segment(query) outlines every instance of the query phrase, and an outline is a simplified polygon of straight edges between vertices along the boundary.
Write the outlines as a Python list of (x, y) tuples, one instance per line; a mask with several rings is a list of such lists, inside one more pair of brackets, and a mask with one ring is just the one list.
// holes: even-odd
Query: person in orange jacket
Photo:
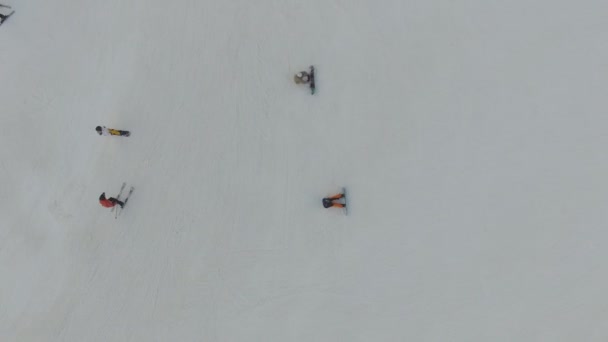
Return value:
[(342, 193), (340, 193), (329, 197), (323, 198), (322, 202), (324, 207), (325, 208), (329, 208), (333, 207), (340, 208), (345, 208), (345, 204), (338, 202), (338, 200), (343, 198), (346, 196)]
[(112, 197), (108, 198), (105, 197), (105, 192), (100, 195), (99, 200), (99, 201), (102, 206), (107, 208), (111, 208), (118, 204), (122, 209), (124, 206), (124, 202)]

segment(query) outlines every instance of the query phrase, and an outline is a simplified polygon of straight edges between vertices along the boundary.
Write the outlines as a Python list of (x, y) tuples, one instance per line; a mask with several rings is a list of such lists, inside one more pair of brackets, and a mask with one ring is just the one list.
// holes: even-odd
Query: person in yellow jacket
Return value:
[(98, 126), (97, 125), (96, 130), (99, 135), (109, 136), (107, 135), (119, 136), (123, 136), (127, 137), (131, 135), (129, 131), (113, 129), (111, 128), (107, 128), (104, 126)]

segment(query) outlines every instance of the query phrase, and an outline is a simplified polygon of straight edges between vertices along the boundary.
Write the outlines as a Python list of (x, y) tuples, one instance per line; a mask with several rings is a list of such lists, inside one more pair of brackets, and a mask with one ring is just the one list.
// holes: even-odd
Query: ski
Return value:
[(134, 189), (134, 188), (135, 187), (131, 186), (129, 191), (126, 197), (125, 198), (124, 203), (125, 207), (127, 203), (131, 194), (133, 193)]
[(310, 66), (310, 84), (311, 94), (313, 94), (314, 95), (316, 90), (315, 81), (315, 71), (314, 66)]
[[(14, 11), (13, 11), (0, 20), (0, 25), (1, 25), (11, 16), (16, 12)], [(5, 6), (3, 7), (7, 7), (9, 8), (11, 7)]]
[[(116, 198), (116, 199), (120, 200), (120, 197), (123, 191), (126, 186), (126, 182), (123, 182), (120, 190)], [(111, 208), (111, 212), (113, 212), (115, 208), (115, 206)]]
[(116, 218), (121, 213), (125, 206), (126, 206), (131, 194), (133, 193), (135, 187), (131, 186), (129, 191), (126, 197), (125, 196), (124, 205), (119, 211), (117, 208), (117, 213)]

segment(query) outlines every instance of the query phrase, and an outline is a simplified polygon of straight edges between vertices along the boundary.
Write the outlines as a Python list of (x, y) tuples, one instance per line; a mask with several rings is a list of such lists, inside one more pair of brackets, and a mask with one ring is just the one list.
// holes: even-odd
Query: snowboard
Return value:
[[(13, 11), (7, 15), (0, 21), (0, 25), (1, 25), (11, 16), (16, 12), (14, 11)], [(6, 7), (8, 7), (7, 5)]]
[(343, 207), (345, 215), (348, 215), (348, 208), (347, 199), (346, 188), (342, 188), (342, 192), (344, 201), (344, 207)]
[(310, 66), (310, 81), (309, 86), (310, 84), (311, 94), (313, 94), (314, 95), (316, 90), (315, 79), (315, 71), (314, 66)]

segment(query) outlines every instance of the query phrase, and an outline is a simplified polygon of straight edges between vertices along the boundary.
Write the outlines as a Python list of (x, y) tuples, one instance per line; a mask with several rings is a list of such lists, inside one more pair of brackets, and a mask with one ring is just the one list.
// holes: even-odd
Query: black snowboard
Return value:
[(310, 66), (310, 84), (311, 94), (315, 94), (316, 89), (315, 82), (315, 71), (314, 66)]

